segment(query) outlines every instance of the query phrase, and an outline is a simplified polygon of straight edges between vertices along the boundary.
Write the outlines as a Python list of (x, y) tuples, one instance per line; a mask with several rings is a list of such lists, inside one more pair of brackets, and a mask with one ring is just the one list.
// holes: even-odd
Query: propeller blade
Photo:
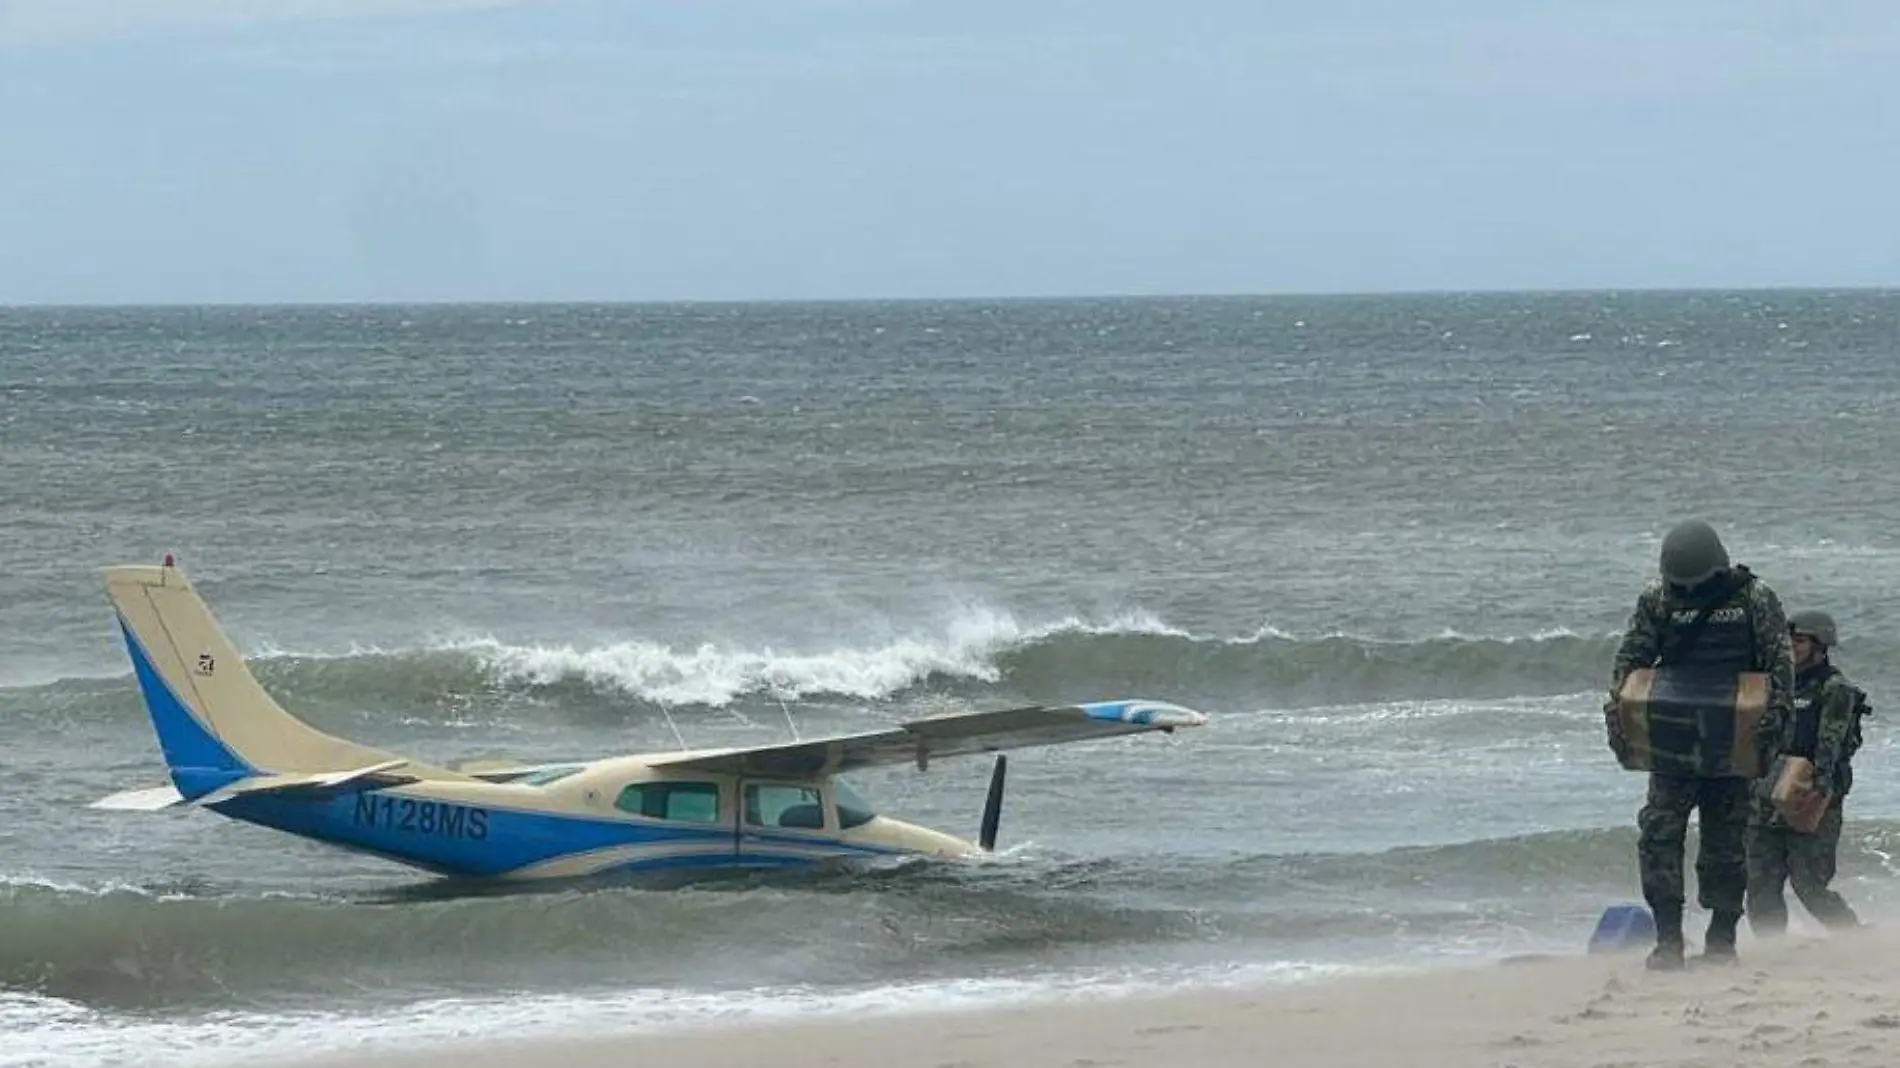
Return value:
[(979, 840), (980, 847), (987, 852), (993, 852), (999, 823), (1006, 775), (1007, 757), (998, 753), (995, 761), (982, 818)]

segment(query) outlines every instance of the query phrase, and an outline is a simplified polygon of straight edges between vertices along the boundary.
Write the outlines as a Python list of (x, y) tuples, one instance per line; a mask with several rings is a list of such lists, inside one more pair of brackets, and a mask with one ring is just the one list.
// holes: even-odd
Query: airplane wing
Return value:
[[(420, 776), (398, 773), (394, 769), (409, 762), (401, 758), (352, 769), (323, 773), (259, 775), (242, 778), (194, 800), (191, 804), (210, 805), (242, 795), (266, 793), (317, 793), (345, 790), (379, 789), (422, 781)], [(153, 811), (184, 804), (184, 798), (170, 785), (121, 791), (92, 802), (90, 808), (130, 811)]]
[(1177, 728), (1204, 725), (1205, 714), (1160, 701), (1122, 700), (1058, 706), (1040, 705), (945, 715), (908, 721), (886, 729), (813, 740), (657, 757), (652, 765), (755, 777), (833, 774), (866, 767), (916, 762), (921, 770), (932, 759), (1035, 746), (1068, 743), (1152, 731), (1171, 732)]

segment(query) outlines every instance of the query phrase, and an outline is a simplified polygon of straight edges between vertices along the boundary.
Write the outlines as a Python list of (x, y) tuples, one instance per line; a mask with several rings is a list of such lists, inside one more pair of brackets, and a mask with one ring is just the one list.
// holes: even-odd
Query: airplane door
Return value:
[(812, 784), (761, 779), (741, 780), (736, 848), (742, 860), (762, 864), (782, 864), (808, 861), (836, 853), (829, 846), (836, 836), (820, 789)]

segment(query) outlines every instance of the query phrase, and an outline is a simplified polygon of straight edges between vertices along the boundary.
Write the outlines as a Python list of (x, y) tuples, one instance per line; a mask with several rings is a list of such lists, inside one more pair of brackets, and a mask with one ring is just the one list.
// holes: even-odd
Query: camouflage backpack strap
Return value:
[(1850, 759), (1863, 744), (1862, 723), (1863, 719), (1872, 716), (1872, 707), (1868, 700), (1865, 690), (1856, 684), (1849, 684), (1854, 697), (1853, 715), (1844, 743), (1842, 760)]

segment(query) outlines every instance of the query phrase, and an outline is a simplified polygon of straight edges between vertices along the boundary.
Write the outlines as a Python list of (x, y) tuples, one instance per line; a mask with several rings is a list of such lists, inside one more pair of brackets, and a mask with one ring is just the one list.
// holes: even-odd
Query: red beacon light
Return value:
[(168, 552), (163, 556), (162, 567), (171, 568), (175, 566), (175, 561), (173, 553)]

